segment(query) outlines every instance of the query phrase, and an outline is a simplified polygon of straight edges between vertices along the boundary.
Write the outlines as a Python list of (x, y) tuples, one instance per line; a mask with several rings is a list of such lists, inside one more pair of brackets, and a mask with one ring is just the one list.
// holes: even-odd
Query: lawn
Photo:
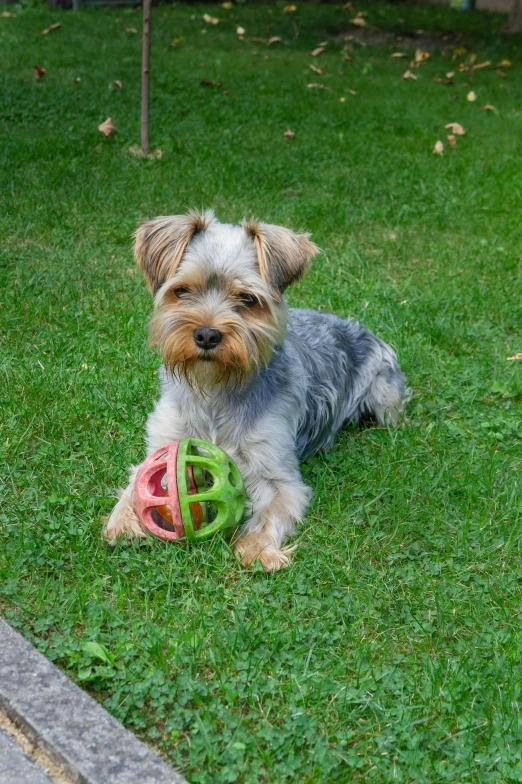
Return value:
[[(0, 612), (46, 655), (195, 783), (467, 782), (478, 784), (522, 781), (521, 488), (521, 362), (506, 359), (521, 351), (522, 66), (519, 39), (501, 39), (502, 16), (399, 5), (302, 6), (286, 14), (279, 5), (157, 7), (153, 13), (151, 142), (162, 158), (137, 159), (127, 151), (139, 140), (140, 13), (130, 9), (72, 12), (4, 5), (0, 17), (1, 83), (1, 228), (0, 285), (1, 407)], [(291, 303), (359, 319), (395, 347), (414, 393), (404, 430), (350, 429), (339, 435), (335, 449), (308, 460), (302, 471), (316, 492), (290, 569), (272, 576), (239, 567), (224, 539), (186, 549), (151, 540), (108, 548), (100, 539), (101, 524), (130, 465), (143, 457), (143, 424), (157, 397), (157, 357), (146, 343), (150, 298), (132, 260), (131, 235), (141, 219), (181, 211), (188, 206), (213, 206), (222, 220), (237, 222), (245, 214), (310, 232), (323, 250), (307, 279), (288, 292)], [(430, 59), (411, 69), (416, 44), (376, 35), (376, 31), (403, 33), (421, 28)], [(361, 9), (378, 45), (343, 38), (362, 33), (349, 20)], [(446, 139), (448, 123), (459, 122), (466, 131), (453, 149)], [(96, 127), (111, 115), (119, 133), (105, 140)], [(47, 69), (42, 81), (35, 80), (34, 65)], [(444, 141), (444, 155), (432, 153), (436, 140)], [(310, 52), (326, 40), (325, 51), (314, 58)], [(58, 21), (63, 25), (44, 36), (40, 32)], [(216, 26), (203, 20), (205, 12), (220, 20)], [(408, 68), (418, 79), (402, 79)]]

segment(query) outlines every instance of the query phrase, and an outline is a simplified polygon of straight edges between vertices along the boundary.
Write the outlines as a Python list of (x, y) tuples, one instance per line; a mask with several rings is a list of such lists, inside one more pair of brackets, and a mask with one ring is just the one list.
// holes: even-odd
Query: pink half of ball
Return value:
[[(133, 505), (143, 530), (160, 538), (170, 541), (184, 537), (185, 533), (179, 501), (177, 478), (177, 460), (179, 445), (179, 441), (174, 441), (150, 454), (138, 469), (134, 486)], [(166, 505), (169, 505), (172, 518), (173, 531), (167, 530), (157, 525), (152, 516), (153, 510)], [(166, 473), (166, 490), (162, 487), (162, 480)]]

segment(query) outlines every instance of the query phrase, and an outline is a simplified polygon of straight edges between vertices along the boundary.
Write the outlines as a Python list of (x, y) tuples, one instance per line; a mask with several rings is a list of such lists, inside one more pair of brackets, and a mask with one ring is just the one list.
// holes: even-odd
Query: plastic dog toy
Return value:
[(244, 485), (240, 474), (235, 464), (225, 452), (213, 444), (199, 439), (191, 438), (173, 442), (151, 454), (139, 467), (134, 485), (133, 504), (143, 530), (147, 533), (169, 541), (182, 539), (193, 542), (205, 539), (220, 531), (227, 531), (237, 526), (243, 515), (245, 499)]

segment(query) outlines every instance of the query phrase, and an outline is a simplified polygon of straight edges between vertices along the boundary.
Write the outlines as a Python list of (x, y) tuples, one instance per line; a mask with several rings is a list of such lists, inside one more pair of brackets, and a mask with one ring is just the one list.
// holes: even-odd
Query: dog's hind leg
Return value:
[(381, 342), (382, 358), (373, 377), (359, 408), (361, 420), (369, 416), (374, 418), (381, 427), (390, 424), (398, 424), (401, 419), (406, 401), (409, 399), (409, 391), (405, 385), (405, 378), (397, 362), (396, 356), (390, 347)]

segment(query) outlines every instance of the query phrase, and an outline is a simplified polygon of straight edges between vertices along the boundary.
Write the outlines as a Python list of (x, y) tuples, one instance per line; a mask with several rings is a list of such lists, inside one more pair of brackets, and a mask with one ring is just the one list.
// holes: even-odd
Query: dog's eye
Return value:
[(242, 293), (238, 295), (239, 302), (246, 308), (251, 308), (258, 304), (259, 304), (259, 300), (255, 296), (248, 293)]
[(190, 291), (188, 287), (179, 287), (175, 289), (174, 288), (174, 293), (178, 298), (182, 298), (182, 297), (187, 294), (191, 292)]

